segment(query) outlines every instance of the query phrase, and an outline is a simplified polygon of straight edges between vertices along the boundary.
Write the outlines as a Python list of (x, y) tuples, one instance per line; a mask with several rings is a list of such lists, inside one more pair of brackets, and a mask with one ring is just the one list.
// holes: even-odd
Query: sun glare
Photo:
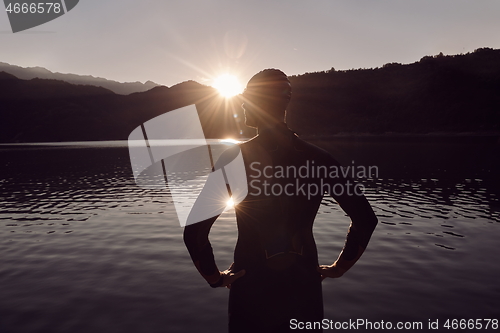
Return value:
[(223, 74), (214, 79), (212, 86), (218, 90), (221, 95), (227, 98), (232, 97), (239, 94), (243, 91), (243, 87), (236, 76), (229, 74)]
[(229, 208), (234, 207), (234, 202), (232, 198), (231, 198), (227, 201), (226, 206), (227, 207)]
[(222, 143), (237, 144), (241, 142), (241, 141), (230, 138), (228, 138), (220, 140), (221, 144)]

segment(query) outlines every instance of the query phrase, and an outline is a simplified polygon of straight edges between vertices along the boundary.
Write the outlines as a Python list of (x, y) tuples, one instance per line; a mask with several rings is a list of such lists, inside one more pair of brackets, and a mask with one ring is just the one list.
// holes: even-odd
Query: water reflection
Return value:
[[(215, 302), (227, 304), (226, 293), (209, 293), (206, 299), (199, 297), (208, 293), (193, 267), (182, 242), (182, 230), (176, 222), (172, 200), (162, 190), (142, 189), (134, 184), (126, 146), (116, 144), (95, 146), (81, 143), (70, 147), (40, 146), (1, 148), (0, 179), (0, 318), (0, 331), (17, 331), (86, 332), (90, 331), (131, 332), (139, 330), (137, 323), (148, 324), (147, 332), (163, 332), (167, 326), (170, 332), (200, 331), (208, 326), (225, 331), (226, 309), (210, 306)], [(379, 165), (381, 179), (361, 179), (380, 222), (364, 258), (346, 278), (324, 285), (326, 316), (340, 318), (370, 317), (387, 320), (399, 317), (411, 317), (425, 321), (429, 318), (446, 316), (479, 317), (494, 313), (499, 307), (500, 291), (497, 286), (500, 270), (495, 263), (500, 253), (496, 246), (500, 232), (499, 188), (491, 170), (499, 170), (494, 155), (476, 156), (476, 167), (450, 172), (445, 157), (425, 164), (423, 159), (418, 159), (420, 168), (412, 173), (405, 165), (413, 163), (393, 157), (393, 170), (383, 153), (387, 146), (379, 146), (379, 159), (362, 160), (367, 148), (335, 145), (331, 149), (342, 161), (356, 159), (357, 164)], [(332, 262), (344, 242), (348, 221), (335, 201), (325, 197), (318, 215), (315, 232), (322, 264)], [(216, 224), (211, 238), (220, 267), (228, 267), (232, 260), (231, 252), (236, 238), (233, 212), (226, 212)], [(441, 147), (441, 154), (456, 153), (456, 148)], [(422, 156), (429, 156), (429, 147), (422, 149)], [(453, 291), (453, 285), (460, 286), (460, 294)], [(393, 152), (405, 153), (393, 146)]]

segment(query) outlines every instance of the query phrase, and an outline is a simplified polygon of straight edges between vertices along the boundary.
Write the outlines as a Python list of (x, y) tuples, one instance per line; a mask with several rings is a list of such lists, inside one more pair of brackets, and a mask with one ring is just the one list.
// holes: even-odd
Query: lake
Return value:
[[(184, 245), (171, 198), (164, 191), (139, 188), (134, 182), (126, 142), (83, 142), (67, 144), (0, 145), (0, 332), (225, 332), (227, 324), (227, 289), (211, 289), (197, 272)], [(378, 166), (378, 175), (360, 180), (379, 220), (368, 249), (358, 263), (340, 279), (328, 279), (323, 282), (325, 317), (337, 322), (353, 320), (422, 322), (426, 328), (429, 321), (439, 320), (440, 326), (448, 319), (500, 319), (500, 247), (500, 147), (499, 143), (437, 142), (381, 142), (345, 140), (315, 140), (316, 144), (328, 150), (344, 165)], [(343, 245), (350, 221), (334, 201), (326, 196), (318, 213), (314, 230), (322, 265), (333, 263)], [(230, 265), (237, 234), (233, 211), (229, 210), (221, 216), (212, 229), (211, 240), (219, 268), (224, 269)]]

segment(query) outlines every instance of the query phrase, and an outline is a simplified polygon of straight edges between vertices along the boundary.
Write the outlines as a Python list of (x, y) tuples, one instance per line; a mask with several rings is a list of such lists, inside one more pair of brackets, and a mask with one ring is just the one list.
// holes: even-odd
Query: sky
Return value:
[(150, 81), (169, 86), (188, 80), (209, 84), (220, 74), (229, 73), (235, 75), (244, 83), (254, 74), (265, 68), (279, 68), (289, 75), (328, 70), (333, 67), (338, 70), (380, 67), (388, 62), (412, 63), (427, 55), (468, 53), (482, 47), (500, 48), (500, 0), (263, 0), (185, 0), (181, 1), (143, 0), (81, 0), (75, 8), (57, 19), (23, 32), (12, 33), (5, 8), (0, 3), (0, 61), (24, 67), (40, 66), (56, 72), (95, 76), (123, 82)]

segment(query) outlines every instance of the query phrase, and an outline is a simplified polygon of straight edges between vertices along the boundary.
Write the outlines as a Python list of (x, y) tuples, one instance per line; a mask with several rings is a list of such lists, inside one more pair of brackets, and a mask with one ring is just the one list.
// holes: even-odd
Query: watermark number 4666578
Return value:
[(46, 13), (51, 13), (52, 10), (55, 13), (60, 13), (62, 9), (60, 3), (52, 3), (46, 2), (48, 3), (9, 3), (6, 8), (6, 12), (11, 13), (17, 13), (15, 14), (21, 13), (25, 14), (29, 13), (33, 14), (37, 13), (41, 14)]

